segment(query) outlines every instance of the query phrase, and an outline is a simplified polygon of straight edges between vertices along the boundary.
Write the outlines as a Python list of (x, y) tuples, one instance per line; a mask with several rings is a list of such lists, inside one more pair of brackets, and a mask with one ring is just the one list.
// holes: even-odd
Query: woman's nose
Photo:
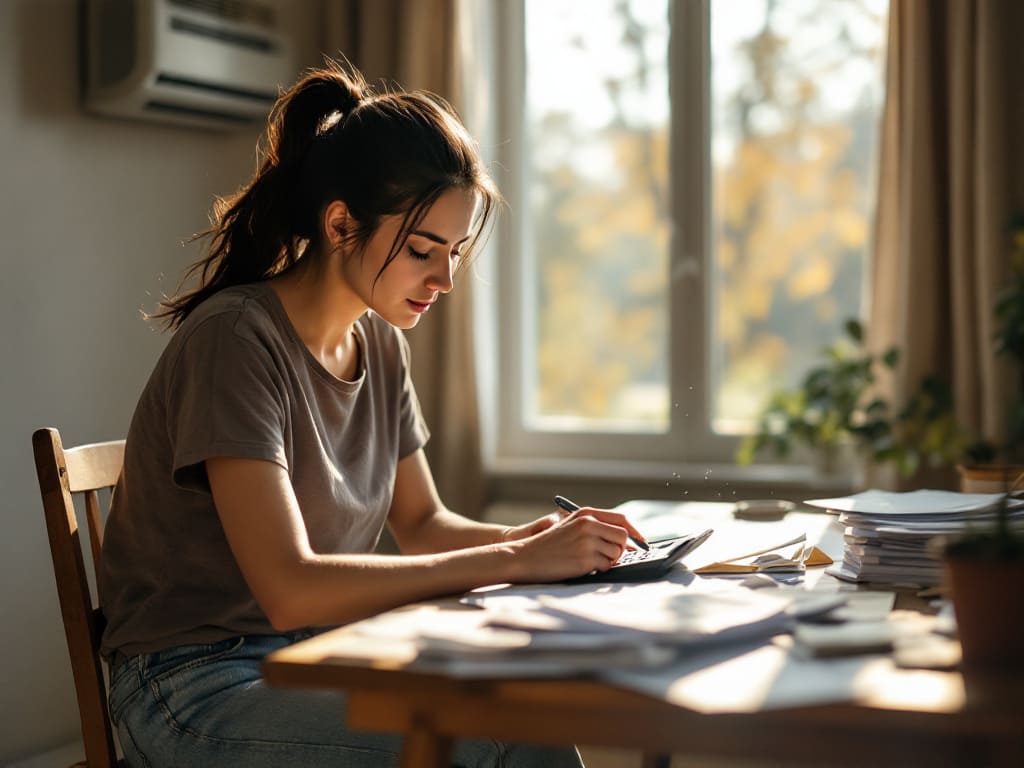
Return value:
[(427, 284), (430, 289), (438, 291), (439, 293), (446, 294), (452, 290), (453, 286), (453, 276), (455, 264), (455, 259), (447, 259), (445, 264), (430, 273)]

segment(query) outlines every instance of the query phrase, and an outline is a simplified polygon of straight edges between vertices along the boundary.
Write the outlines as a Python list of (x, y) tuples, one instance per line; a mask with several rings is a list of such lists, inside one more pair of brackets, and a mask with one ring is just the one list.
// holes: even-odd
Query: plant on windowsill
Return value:
[(990, 492), (1006, 491), (1006, 477), (1014, 478), (1024, 472), (1024, 214), (1018, 214), (1011, 223), (1009, 230), (1010, 274), (1009, 281), (997, 297), (994, 312), (996, 323), (993, 338), (997, 355), (1011, 360), (1016, 369), (1017, 399), (1010, 409), (1005, 438), (999, 443), (987, 440), (976, 442), (967, 453), (967, 461), (958, 467), (961, 477), (961, 489), (965, 491)]
[(799, 445), (810, 450), (818, 463), (818, 470), (825, 475), (834, 470), (837, 456), (845, 450), (851, 450), (862, 460), (881, 465), (893, 465), (902, 478), (913, 476), (922, 466), (949, 466), (963, 456), (970, 439), (954, 420), (950, 390), (943, 380), (934, 376), (923, 377), (917, 390), (904, 406), (896, 411), (885, 398), (873, 396), (872, 389), (880, 369), (894, 370), (899, 363), (900, 351), (893, 346), (879, 356), (864, 349), (864, 329), (858, 320), (852, 319), (845, 323), (846, 337), (822, 351), (826, 361), (808, 372), (798, 387), (774, 393), (759, 417), (756, 431), (741, 442), (736, 458), (739, 464), (750, 464), (759, 453), (770, 452), (780, 458), (788, 457)]

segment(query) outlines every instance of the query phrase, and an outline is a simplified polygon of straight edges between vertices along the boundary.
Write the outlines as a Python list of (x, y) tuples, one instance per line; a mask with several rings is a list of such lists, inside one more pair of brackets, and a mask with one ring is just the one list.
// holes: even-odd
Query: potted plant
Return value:
[(1009, 513), (1009, 493), (1000, 497), (995, 525), (969, 527), (964, 533), (942, 540), (940, 550), (945, 572), (945, 590), (953, 605), (962, 652), (964, 671), (1000, 671), (1008, 667), (1024, 668), (1024, 527), (1012, 523)]
[(845, 323), (845, 337), (823, 350), (825, 361), (807, 373), (798, 387), (774, 393), (760, 415), (755, 432), (741, 442), (736, 458), (739, 464), (750, 464), (757, 455), (767, 451), (783, 459), (800, 446), (810, 449), (819, 463), (819, 470), (826, 474), (834, 469), (837, 456), (845, 450), (851, 450), (864, 459), (881, 465), (892, 464), (903, 478), (913, 476), (922, 466), (949, 466), (962, 455), (970, 441), (954, 420), (950, 389), (940, 377), (928, 376), (922, 379), (917, 390), (903, 407), (895, 410), (885, 398), (874, 395), (872, 391), (879, 369), (895, 369), (901, 355), (895, 346), (878, 355), (865, 350), (863, 325), (852, 318)]

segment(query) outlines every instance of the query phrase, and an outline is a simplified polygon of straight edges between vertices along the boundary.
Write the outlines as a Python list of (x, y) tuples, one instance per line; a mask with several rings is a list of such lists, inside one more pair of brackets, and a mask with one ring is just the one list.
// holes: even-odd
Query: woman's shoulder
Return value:
[(261, 335), (269, 330), (276, 331), (278, 325), (274, 314), (272, 289), (265, 283), (252, 283), (222, 289), (202, 302), (183, 322), (177, 333), (184, 337), (190, 336), (203, 326), (209, 330), (214, 326), (229, 329), (238, 335)]

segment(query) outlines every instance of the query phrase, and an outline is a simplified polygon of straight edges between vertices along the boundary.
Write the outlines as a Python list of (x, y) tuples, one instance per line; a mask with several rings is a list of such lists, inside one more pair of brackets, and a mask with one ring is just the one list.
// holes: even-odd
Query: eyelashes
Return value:
[(412, 257), (421, 260), (427, 260), (430, 256), (429, 252), (422, 252), (415, 250), (412, 246), (407, 246), (407, 250)]
[[(407, 245), (406, 248), (409, 254), (414, 258), (418, 260), (426, 260), (430, 258), (430, 251), (424, 252), (415, 250), (412, 246)], [(451, 255), (452, 260), (457, 264), (461, 261), (462, 253), (456, 252)]]

